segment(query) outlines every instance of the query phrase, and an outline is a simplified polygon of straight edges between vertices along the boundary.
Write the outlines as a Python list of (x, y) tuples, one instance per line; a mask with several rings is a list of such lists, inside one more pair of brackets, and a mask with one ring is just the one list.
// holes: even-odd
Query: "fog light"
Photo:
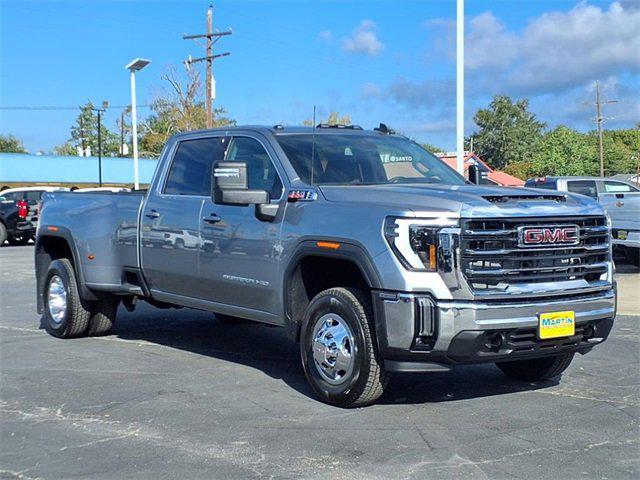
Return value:
[(594, 326), (590, 324), (586, 326), (583, 332), (583, 337), (586, 341), (594, 337), (596, 332)]
[(485, 342), (485, 347), (491, 351), (498, 352), (501, 348), (505, 340), (504, 335), (498, 332), (488, 336), (486, 344)]

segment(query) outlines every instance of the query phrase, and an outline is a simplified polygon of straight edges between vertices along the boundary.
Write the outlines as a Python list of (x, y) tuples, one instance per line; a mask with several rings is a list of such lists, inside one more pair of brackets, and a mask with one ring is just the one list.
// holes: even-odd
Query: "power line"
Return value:
[(216, 96), (215, 89), (215, 80), (213, 76), (213, 63), (214, 59), (230, 55), (230, 52), (214, 55), (213, 50), (213, 45), (223, 36), (231, 35), (233, 32), (229, 30), (222, 32), (213, 32), (213, 7), (211, 4), (207, 11), (207, 32), (203, 34), (182, 35), (184, 40), (195, 40), (203, 38), (206, 39), (206, 56), (204, 57), (193, 59), (190, 56), (184, 63), (188, 69), (192, 64), (206, 61), (206, 112), (207, 116), (206, 120), (207, 128), (212, 128), (213, 124), (212, 103)]
[[(77, 110), (83, 108), (80, 106), (0, 106), (0, 110), (39, 110), (43, 111), (50, 110)], [(110, 106), (109, 109), (125, 109), (130, 108), (130, 105), (123, 106)], [(137, 105), (137, 108), (150, 108), (154, 105), (148, 104), (143, 105)]]

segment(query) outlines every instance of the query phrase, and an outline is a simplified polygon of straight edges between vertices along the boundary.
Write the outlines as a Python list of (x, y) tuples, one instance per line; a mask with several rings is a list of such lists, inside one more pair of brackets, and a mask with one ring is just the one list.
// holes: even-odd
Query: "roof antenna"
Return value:
[(312, 145), (311, 159), (310, 178), (310, 184), (313, 185), (314, 183), (314, 168), (315, 160), (314, 162), (315, 156), (315, 143), (316, 121), (316, 104), (313, 107), (313, 122)]

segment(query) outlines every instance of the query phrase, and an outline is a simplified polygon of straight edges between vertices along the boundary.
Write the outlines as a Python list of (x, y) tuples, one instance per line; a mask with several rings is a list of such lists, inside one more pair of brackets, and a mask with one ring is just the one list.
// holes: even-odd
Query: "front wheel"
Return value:
[(375, 330), (371, 302), (369, 295), (357, 289), (347, 288), (331, 288), (320, 293), (309, 303), (302, 324), (300, 344), (301, 358), (306, 377), (315, 393), (324, 401), (330, 404), (342, 407), (359, 407), (373, 403), (381, 396), (387, 383), (388, 377), (378, 357), (375, 338)]
[(562, 374), (570, 364), (574, 356), (574, 353), (567, 353), (544, 358), (525, 360), (501, 362), (496, 363), (497, 367), (507, 375), (516, 379), (526, 381), (537, 381), (550, 379), (558, 376)]

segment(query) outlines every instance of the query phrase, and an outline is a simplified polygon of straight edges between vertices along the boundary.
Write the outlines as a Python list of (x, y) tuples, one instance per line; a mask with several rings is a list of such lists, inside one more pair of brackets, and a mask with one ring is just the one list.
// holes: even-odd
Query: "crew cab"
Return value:
[(148, 192), (47, 193), (39, 224), (35, 253), (38, 309), (50, 334), (61, 338), (107, 334), (115, 322), (119, 303), (132, 310), (142, 300), (162, 308), (189, 307), (212, 312), (219, 318), (241, 318), (282, 327), (293, 342), (299, 342), (301, 363), (310, 386), (323, 401), (346, 408), (371, 404), (381, 396), (391, 373), (446, 371), (460, 364), (494, 363), (506, 374), (528, 382), (560, 376), (577, 353), (585, 354), (605, 340), (612, 328), (616, 302), (611, 255), (610, 228), (603, 208), (592, 199), (568, 193), (474, 185), (416, 143), (381, 126), (369, 132), (355, 126), (277, 127), (235, 127), (178, 134), (166, 144)]

